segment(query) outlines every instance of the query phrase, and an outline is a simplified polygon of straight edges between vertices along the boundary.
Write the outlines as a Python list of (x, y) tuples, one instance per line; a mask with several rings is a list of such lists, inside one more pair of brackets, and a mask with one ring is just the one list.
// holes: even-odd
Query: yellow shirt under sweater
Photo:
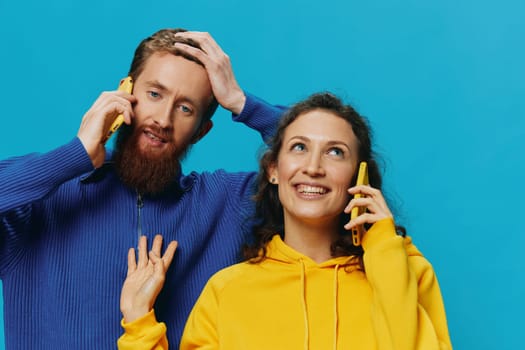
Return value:
[[(208, 282), (189, 317), (181, 343), (181, 350), (196, 349), (251, 350), (264, 349), (313, 349), (317, 350), (338, 349), (381, 349), (412, 350), (451, 349), (444, 308), (438, 284), (432, 267), (411, 242), (410, 238), (396, 236), (393, 220), (386, 219), (375, 223), (363, 238), (365, 273), (348, 265), (349, 257), (338, 257), (319, 264), (289, 247), (276, 234), (268, 246), (267, 258), (258, 264), (243, 263), (232, 266), (217, 273)], [(164, 349), (159, 345), (151, 344), (151, 348)]]

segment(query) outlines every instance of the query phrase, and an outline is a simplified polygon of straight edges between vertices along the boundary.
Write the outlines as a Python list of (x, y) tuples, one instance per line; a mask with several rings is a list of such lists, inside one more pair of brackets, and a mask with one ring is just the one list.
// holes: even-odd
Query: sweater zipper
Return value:
[(137, 235), (138, 233), (137, 246), (140, 239), (140, 238), (142, 235), (142, 229), (141, 212), (144, 205), (143, 199), (141, 194), (139, 193), (137, 193), (137, 209), (138, 213), (137, 220)]

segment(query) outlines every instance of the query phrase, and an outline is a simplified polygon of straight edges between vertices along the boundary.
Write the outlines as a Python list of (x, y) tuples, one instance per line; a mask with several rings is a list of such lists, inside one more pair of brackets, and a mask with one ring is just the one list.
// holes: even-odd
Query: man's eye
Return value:
[(159, 98), (160, 96), (160, 94), (154, 91), (148, 91), (148, 94), (153, 98)]
[(181, 111), (185, 113), (190, 113), (193, 111), (190, 108), (184, 105), (181, 105), (180, 108)]

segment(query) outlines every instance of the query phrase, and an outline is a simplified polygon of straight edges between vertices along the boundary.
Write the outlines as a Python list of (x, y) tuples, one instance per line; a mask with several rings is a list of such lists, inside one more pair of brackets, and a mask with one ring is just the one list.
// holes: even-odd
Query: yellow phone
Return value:
[[(122, 125), (124, 121), (124, 118), (123, 114), (119, 114), (110, 127), (108, 131), (105, 139), (104, 142), (106, 142), (117, 129)], [(119, 87), (118, 90), (120, 91), (124, 91), (131, 94), (133, 89), (133, 82), (132, 78), (129, 76), (120, 81)]]
[[(369, 185), (367, 162), (361, 162), (359, 167), (356, 185)], [(361, 243), (361, 236), (364, 229), (362, 225), (352, 228), (352, 242), (355, 246), (359, 246)], [(351, 213), (351, 220), (362, 214), (366, 211), (366, 208), (360, 207), (353, 207)], [(354, 198), (361, 198), (364, 196), (359, 193), (354, 195)]]

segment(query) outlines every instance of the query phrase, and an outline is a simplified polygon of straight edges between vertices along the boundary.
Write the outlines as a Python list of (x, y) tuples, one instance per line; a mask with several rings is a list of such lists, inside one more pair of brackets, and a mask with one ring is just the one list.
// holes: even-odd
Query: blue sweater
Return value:
[[(158, 318), (167, 324), (170, 344), (178, 344), (187, 316), (206, 281), (216, 271), (238, 261), (240, 248), (249, 229), (245, 224), (255, 208), (250, 200), (256, 173), (230, 173), (220, 170), (200, 174), (178, 175), (174, 191), (155, 198), (138, 195), (134, 189), (125, 186), (118, 178), (110, 161), (94, 171), (88, 155), (76, 137), (69, 143), (47, 153), (13, 158), (0, 162), (0, 276), (3, 282), (4, 302), (5, 340), (7, 349), (84, 349), (95, 350), (116, 348), (116, 341), (121, 334), (119, 302), (121, 287), (127, 273), (127, 252), (130, 247), (136, 247), (140, 233), (148, 236), (149, 243), (155, 234), (161, 233), (167, 241), (178, 240), (179, 247), (167, 275), (166, 283), (155, 305)], [(248, 96), (243, 113), (233, 118), (261, 132), (265, 140), (273, 133), (282, 108), (271, 106), (252, 96)]]

